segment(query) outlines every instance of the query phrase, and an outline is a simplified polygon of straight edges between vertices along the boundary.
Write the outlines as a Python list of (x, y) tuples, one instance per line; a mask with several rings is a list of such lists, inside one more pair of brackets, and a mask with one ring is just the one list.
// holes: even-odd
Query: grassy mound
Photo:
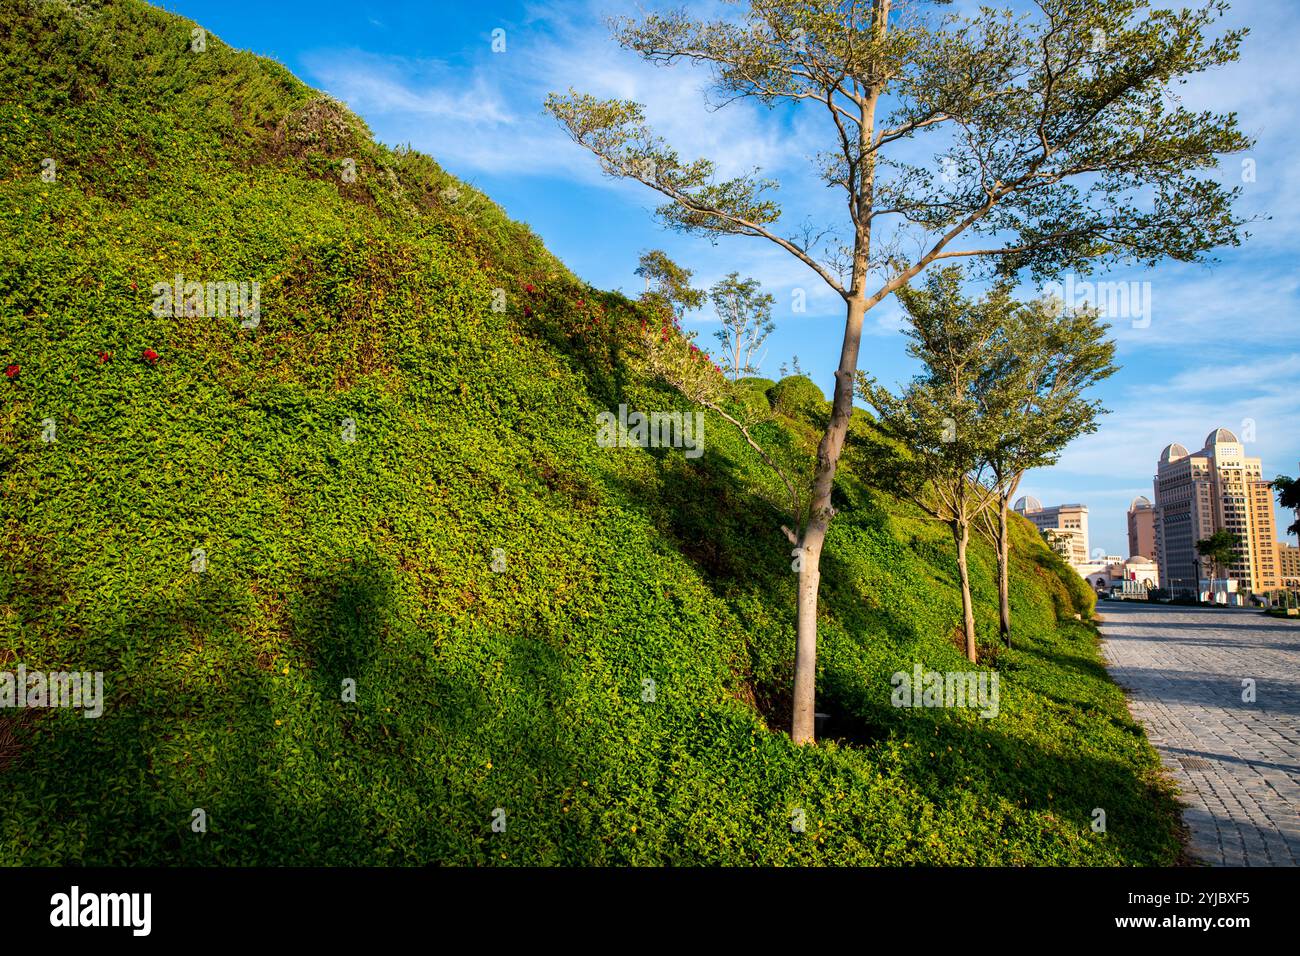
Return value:
[[(204, 52), (191, 50), (191, 23), (136, 1), (14, 2), (0, 24), (0, 125), (0, 365), (19, 367), (0, 382), (0, 669), (104, 671), (104, 716), (94, 721), (68, 710), (0, 710), (0, 857), (16, 863), (627, 864), (1168, 863), (1176, 852), (1174, 805), (1155, 779), (1156, 758), (1100, 663), (1087, 588), (1017, 520), (1012, 585), (1018, 647), (998, 652), (991, 551), (975, 546), (972, 565), (982, 641), (1001, 678), (1000, 714), (890, 706), (893, 671), (968, 669), (954, 641), (961, 613), (946, 533), (866, 482), (866, 450), (849, 448), (825, 560), (819, 705), (832, 716), (827, 743), (796, 749), (785, 734), (793, 656), (794, 579), (777, 509), (779, 484), (720, 418), (706, 420), (706, 453), (597, 447), (595, 415), (606, 408), (685, 409), (681, 398), (637, 376), (626, 361), (640, 318), (632, 302), (579, 284), (530, 232), (421, 154), (375, 145), (359, 119), (272, 64), (207, 37)], [(234, 316), (154, 315), (155, 285), (186, 280), (260, 282), (259, 324)], [(814, 397), (782, 382), (777, 419), (758, 434), (791, 457), (812, 455)], [(1108, 833), (1092, 832), (1093, 808), (1107, 810)], [(193, 832), (194, 809), (206, 813), (207, 833)]]

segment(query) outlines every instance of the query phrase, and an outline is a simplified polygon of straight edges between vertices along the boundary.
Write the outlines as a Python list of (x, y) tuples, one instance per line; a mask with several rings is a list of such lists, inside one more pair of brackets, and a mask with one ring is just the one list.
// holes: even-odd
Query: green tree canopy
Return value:
[(1225, 571), (1237, 560), (1238, 550), (1243, 542), (1241, 537), (1234, 533), (1225, 529), (1219, 529), (1206, 538), (1197, 541), (1195, 546), (1198, 553), (1211, 562), (1211, 571)]

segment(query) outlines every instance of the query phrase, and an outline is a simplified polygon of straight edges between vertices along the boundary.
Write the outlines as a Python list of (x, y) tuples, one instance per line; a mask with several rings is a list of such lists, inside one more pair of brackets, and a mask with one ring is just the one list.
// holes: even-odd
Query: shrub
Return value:
[(801, 375), (791, 375), (781, 380), (766, 392), (772, 409), (786, 416), (821, 428), (829, 417), (830, 404), (820, 389), (811, 379)]

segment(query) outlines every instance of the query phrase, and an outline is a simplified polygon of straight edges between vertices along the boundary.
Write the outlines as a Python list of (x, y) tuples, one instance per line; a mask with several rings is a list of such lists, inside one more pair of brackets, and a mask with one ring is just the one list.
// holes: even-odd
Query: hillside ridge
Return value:
[[(946, 532), (871, 484), (871, 456), (881, 452), (864, 414), (844, 458), (824, 567), (819, 701), (831, 718), (827, 741), (800, 749), (784, 734), (793, 652), (794, 575), (779, 524), (780, 483), (720, 417), (707, 413), (700, 458), (669, 448), (601, 448), (596, 439), (600, 412), (692, 409), (683, 397), (638, 371), (639, 304), (579, 282), (524, 225), (420, 152), (375, 144), (363, 121), (270, 61), (231, 49), (211, 32), (195, 52), (192, 23), (136, 0), (8, 2), (0, 26), (0, 84), (19, 95), (0, 106), (0, 364), (19, 369), (0, 383), (0, 669), (103, 671), (104, 715), (0, 711), (0, 852), (21, 864), (1160, 864), (1176, 857), (1176, 812), (1152, 750), (1101, 663), (1088, 588), (1017, 519), (1011, 584), (1017, 646), (999, 650), (991, 549), (975, 544), (971, 571), (987, 665), (971, 668), (953, 640), (961, 615)], [(759, 431), (775, 455), (806, 468), (825, 399), (808, 380), (745, 383), (737, 400), (767, 402), (774, 416)], [(1000, 675), (998, 717), (967, 709), (894, 707), (890, 675), (916, 668)], [(154, 310), (154, 285), (258, 282), (256, 324), (228, 309)], [(1099, 804), (1113, 820), (1109, 834), (1090, 827)]]

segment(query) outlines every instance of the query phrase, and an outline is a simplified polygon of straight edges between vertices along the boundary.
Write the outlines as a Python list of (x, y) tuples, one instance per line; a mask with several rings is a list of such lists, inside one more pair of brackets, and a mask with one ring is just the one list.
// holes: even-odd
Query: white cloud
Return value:
[(1168, 380), (1134, 387), (1134, 395), (1184, 394), (1190, 392), (1204, 393), (1208, 385), (1216, 390), (1252, 390), (1268, 394), (1294, 396), (1296, 387), (1300, 382), (1300, 352), (1273, 356), (1265, 354), (1231, 366), (1223, 363), (1205, 364), (1183, 370)]
[(767, 108), (747, 100), (719, 110), (708, 109), (700, 92), (709, 79), (706, 71), (685, 64), (666, 68), (648, 64), (616, 45), (595, 5), (572, 3), (527, 10), (524, 26), (507, 29), (507, 51), (494, 55), (486, 42), (467, 52), (467, 63), (453, 69), (446, 64), (356, 51), (317, 51), (302, 58), (310, 74), (358, 112), (401, 129), (411, 142), (462, 174), (510, 171), (518, 175), (558, 176), (586, 184), (604, 183), (615, 189), (628, 187), (600, 175), (595, 159), (569, 141), (555, 120), (542, 111), (546, 94), (573, 89), (598, 96), (630, 99), (645, 104), (648, 123), (688, 160), (704, 156), (716, 161), (719, 175), (728, 178), (760, 167), (769, 172), (784, 170), (802, 160), (797, 138), (774, 122)]
[(481, 75), (473, 75), (468, 82), (447, 83), (451, 72), (444, 62), (379, 55), (353, 50), (305, 54), (302, 59), (311, 74), (330, 87), (333, 93), (361, 115), (383, 117), (395, 115), (488, 127), (513, 124), (514, 117), (495, 88)]

